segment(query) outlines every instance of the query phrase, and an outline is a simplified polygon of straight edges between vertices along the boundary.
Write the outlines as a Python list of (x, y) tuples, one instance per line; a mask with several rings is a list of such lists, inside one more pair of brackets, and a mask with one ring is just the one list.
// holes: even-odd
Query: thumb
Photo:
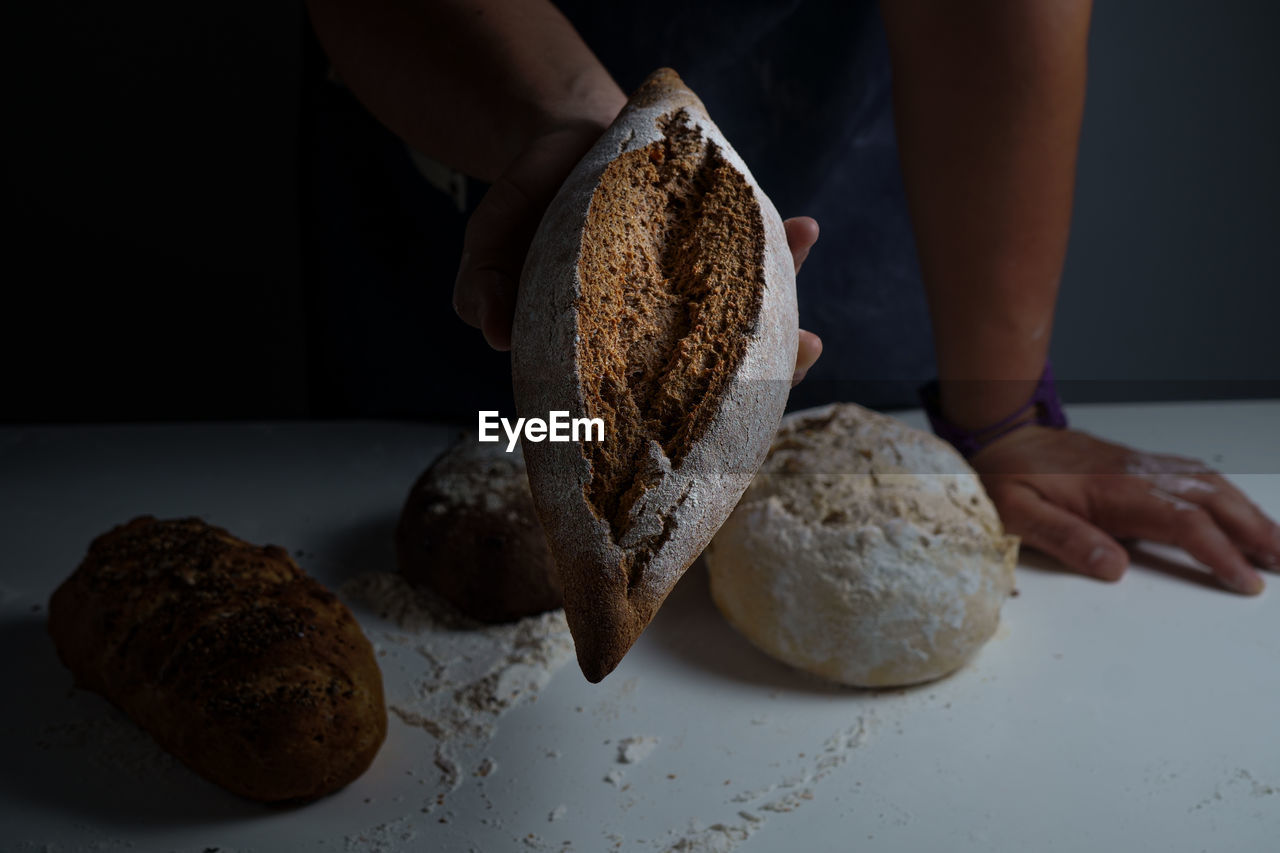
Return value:
[(1021, 482), (990, 488), (990, 494), (1008, 533), (1019, 535), (1024, 543), (1057, 559), (1075, 572), (1109, 581), (1117, 580), (1123, 575), (1129, 560), (1127, 552), (1110, 536), (1079, 516), (1048, 501), (1032, 488)]
[(496, 350), (510, 349), (512, 321), (519, 279), (529, 245), (547, 207), (565, 177), (602, 131), (598, 126), (573, 125), (537, 138), (517, 157), (489, 189), (467, 222), (462, 255), (453, 291), (453, 305), (461, 320), (482, 331), (487, 342)]
[(499, 351), (509, 349), (512, 317), (519, 277), (525, 255), (546, 202), (539, 206), (505, 176), (498, 179), (485, 195), (468, 221), (464, 238), (463, 251), (454, 285), (453, 300), (455, 311), (464, 322), (482, 331), (488, 344)]
[(791, 382), (793, 387), (803, 380), (808, 371), (821, 355), (823, 348), (822, 340), (814, 333), (801, 329), (799, 333), (797, 358), (795, 368)]

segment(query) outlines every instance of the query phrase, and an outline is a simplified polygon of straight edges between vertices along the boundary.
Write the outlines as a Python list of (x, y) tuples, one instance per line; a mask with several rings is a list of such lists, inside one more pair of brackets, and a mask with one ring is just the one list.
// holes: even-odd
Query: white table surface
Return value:
[[(538, 697), (503, 716), (483, 753), (497, 762), (488, 778), (468, 774), (442, 807), (421, 811), (422, 779), (434, 773), (431, 735), (392, 716), (388, 740), (369, 772), (343, 792), (302, 808), (281, 811), (243, 802), (178, 767), (166, 766), (105, 700), (74, 690), (44, 631), (45, 605), (53, 589), (75, 568), (93, 536), (138, 514), (198, 515), (250, 541), (278, 543), (301, 553), (302, 566), (333, 589), (360, 572), (393, 569), (391, 530), (408, 486), (454, 434), (446, 428), (401, 423), (0, 428), (0, 634), (4, 647), (0, 844), (2, 850), (572, 850), (659, 850), (684, 837), (686, 849), (915, 851), (1259, 851), (1280, 849), (1280, 583), (1257, 598), (1241, 598), (1195, 580), (1204, 576), (1183, 558), (1163, 552), (1140, 556), (1120, 584), (1106, 585), (1069, 574), (1026, 552), (998, 634), (969, 666), (950, 678), (908, 691), (867, 692), (822, 685), (758, 653), (728, 627), (710, 603), (704, 571), (695, 566), (618, 669), (600, 685), (588, 685), (572, 662), (558, 670)], [(1273, 516), (1280, 516), (1280, 402), (1074, 407), (1074, 424), (1116, 441), (1209, 460)], [(698, 847), (699, 829), (720, 822), (756, 830), (740, 846)], [(639, 764), (617, 764), (617, 740), (636, 734), (659, 738), (651, 755)], [(139, 752), (133, 768), (94, 761), (97, 737)], [(824, 742), (861, 725), (859, 744), (824, 766)], [(57, 739), (63, 720), (76, 720), (83, 743)], [(389, 690), (411, 674), (383, 665)], [(604, 775), (620, 768), (625, 781), (607, 784)], [(362, 614), (370, 634), (387, 627)]]

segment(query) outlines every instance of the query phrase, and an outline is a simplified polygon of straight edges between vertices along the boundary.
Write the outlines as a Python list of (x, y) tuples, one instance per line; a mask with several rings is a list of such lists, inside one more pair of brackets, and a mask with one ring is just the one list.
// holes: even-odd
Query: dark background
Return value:
[[(5, 112), (3, 142), (3, 390), (0, 417), (12, 421), (339, 417), (355, 414), (359, 403), (326, 392), (325, 332), (307, 312), (316, 284), (304, 257), (299, 211), (309, 200), (301, 175), (312, 144), (301, 124), (303, 50), (301, 5), (236, 2), (196, 7), (145, 0), (123, 6), (60, 2), (6, 4), (3, 25)], [(1280, 396), (1280, 110), (1279, 6), (1264, 3), (1112, 0), (1095, 4), (1089, 84), (1074, 223), (1052, 352), (1068, 401)], [(423, 304), (447, 319), (457, 245), (454, 234), (424, 238), (421, 252), (440, 259), (437, 280), (422, 281)], [(430, 394), (433, 383), (467, 379), (451, 343), (424, 371), (419, 393)]]

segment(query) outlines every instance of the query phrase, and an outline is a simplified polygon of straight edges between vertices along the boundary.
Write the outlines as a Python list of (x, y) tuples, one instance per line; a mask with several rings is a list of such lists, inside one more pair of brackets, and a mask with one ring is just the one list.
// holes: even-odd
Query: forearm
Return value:
[(882, 5), (893, 61), (895, 114), (903, 172), (933, 324), (943, 407), (952, 421), (975, 428), (1007, 416), (1028, 399), (1045, 361), (1069, 228), (1079, 129), (1083, 109), (1089, 0), (1027, 3), (1023, 0), (980, 0), (964, 3), (939, 3), (928, 0), (887, 0)]
[(417, 150), (477, 178), (492, 182), (533, 138), (552, 129), (576, 123), (603, 128), (615, 117), (626, 98), (562, 14), (547, 0), (307, 0), (313, 27), (342, 80), (380, 121)]

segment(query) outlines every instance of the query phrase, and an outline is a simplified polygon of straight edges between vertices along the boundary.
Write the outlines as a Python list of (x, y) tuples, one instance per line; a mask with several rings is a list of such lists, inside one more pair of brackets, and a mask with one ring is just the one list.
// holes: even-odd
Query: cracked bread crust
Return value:
[(606, 423), (604, 443), (523, 443), (534, 500), (556, 562), (580, 666), (587, 679), (596, 683), (615, 668), (684, 572), (724, 522), (764, 458), (786, 405), (798, 336), (793, 264), (780, 217), (694, 94), (669, 69), (660, 69), (642, 84), (617, 119), (570, 175), (545, 214), (524, 266), (513, 329), (513, 375), (518, 412), (529, 418), (564, 409), (573, 417), (601, 417)]

